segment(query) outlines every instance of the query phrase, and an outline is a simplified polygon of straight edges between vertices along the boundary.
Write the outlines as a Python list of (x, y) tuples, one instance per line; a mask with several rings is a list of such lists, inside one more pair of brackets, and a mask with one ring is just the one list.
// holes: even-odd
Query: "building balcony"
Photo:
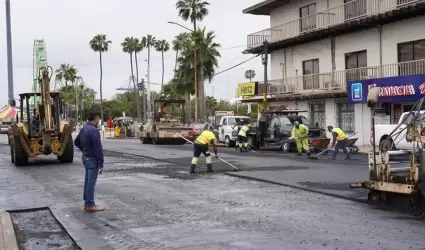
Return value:
[(247, 53), (261, 53), (266, 40), (268, 43), (269, 51), (277, 50), (283, 48), (326, 38), (367, 28), (421, 15), (423, 15), (425, 8), (425, 0), (356, 0), (336, 7), (283, 24), (251, 34), (247, 38)]
[[(274, 100), (293, 100), (312, 99), (338, 97), (346, 97), (347, 89), (347, 81), (354, 80), (362, 80), (388, 77), (412, 75), (421, 74), (425, 74), (425, 60), (412, 61), (400, 63), (377, 66), (344, 70), (325, 73), (298, 76), (282, 79), (268, 81), (268, 98)], [(246, 101), (256, 99), (261, 99), (265, 89), (264, 82), (258, 82), (258, 93), (256, 98), (242, 98)]]

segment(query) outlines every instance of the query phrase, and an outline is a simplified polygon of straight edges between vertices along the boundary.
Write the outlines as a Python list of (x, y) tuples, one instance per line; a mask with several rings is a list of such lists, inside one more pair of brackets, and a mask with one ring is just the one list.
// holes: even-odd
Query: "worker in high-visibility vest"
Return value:
[(212, 159), (211, 154), (209, 151), (209, 146), (212, 146), (213, 149), (216, 157), (217, 157), (216, 137), (214, 133), (214, 128), (208, 124), (206, 124), (202, 132), (196, 139), (194, 143), (194, 151), (192, 160), (190, 168), (190, 172), (191, 174), (195, 173), (195, 169), (199, 160), (201, 153), (206, 157), (207, 168), (207, 172), (213, 172), (212, 165)]
[(343, 130), (339, 128), (335, 128), (332, 126), (328, 126), (328, 131), (332, 133), (333, 140), (332, 141), (332, 146), (330, 147), (334, 147), (334, 152), (332, 158), (332, 160), (335, 160), (340, 148), (345, 154), (346, 154), (346, 156), (345, 160), (351, 159), (348, 151), (346, 147), (347, 143), (347, 137)]
[(242, 121), (241, 124), (242, 125), (240, 128), (238, 135), (238, 141), (240, 152), (248, 152), (248, 132), (250, 128), (249, 127), (246, 123)]
[(301, 124), (297, 121), (295, 121), (294, 125), (295, 125), (293, 129), (291, 134), (291, 138), (296, 140), (296, 144), (298, 155), (301, 156), (304, 150), (307, 154), (308, 157), (310, 154), (309, 146), (308, 142), (308, 138), (309, 129), (306, 125), (302, 124)]

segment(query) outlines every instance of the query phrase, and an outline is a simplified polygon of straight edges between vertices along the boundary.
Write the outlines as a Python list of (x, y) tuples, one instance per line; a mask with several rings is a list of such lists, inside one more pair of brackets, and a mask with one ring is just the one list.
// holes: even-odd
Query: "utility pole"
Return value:
[(10, 0), (5, 0), (6, 6), (6, 25), (7, 35), (6, 33), (7, 39), (7, 56), (8, 76), (8, 94), (9, 104), (13, 103), (14, 101), (14, 94), (13, 73), (13, 66), (12, 53), (11, 22), (11, 21)]
[(151, 97), (150, 82), (150, 60), (148, 60), (147, 75), (147, 108), (147, 118), (148, 120), (152, 119), (151, 115), (152, 109)]
[(263, 94), (264, 92), (263, 101), (263, 111), (268, 110), (268, 104), (267, 100), (268, 90), (268, 80), (267, 76), (268, 70), (268, 43), (266, 39), (264, 42), (264, 49), (262, 57), (262, 62), (264, 66), (264, 89)]

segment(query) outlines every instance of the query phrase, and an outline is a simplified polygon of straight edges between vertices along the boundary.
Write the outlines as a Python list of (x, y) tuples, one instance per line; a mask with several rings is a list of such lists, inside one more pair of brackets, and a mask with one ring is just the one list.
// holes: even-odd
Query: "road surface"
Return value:
[[(0, 210), (49, 206), (68, 231), (83, 249), (283, 249), (331, 249), (423, 249), (423, 238), (425, 227), (422, 221), (408, 215), (392, 211), (383, 211), (358, 202), (268, 183), (244, 179), (223, 174), (231, 169), (224, 164), (215, 162), (216, 173), (208, 174), (201, 170), (195, 175), (188, 174), (188, 165), (190, 161), (190, 146), (164, 146), (142, 145), (136, 140), (104, 140), (105, 157), (105, 170), (97, 185), (97, 201), (108, 206), (106, 211), (94, 214), (87, 214), (82, 209), (83, 170), (80, 159), (80, 153), (76, 151), (76, 161), (72, 164), (54, 164), (54, 157), (41, 157), (27, 167), (16, 167), (10, 164), (7, 144), (0, 145)], [(319, 181), (318, 170), (331, 169), (338, 173), (337, 168), (351, 174), (352, 169), (367, 167), (357, 165), (355, 161), (344, 163), (321, 161), (313, 162), (291, 156), (284, 157), (274, 152), (249, 156), (237, 153), (232, 150), (221, 149), (221, 156), (242, 168), (241, 173), (281, 172), (293, 180), (296, 172), (305, 173), (304, 182), (311, 180)], [(336, 179), (336, 183), (344, 182)]]

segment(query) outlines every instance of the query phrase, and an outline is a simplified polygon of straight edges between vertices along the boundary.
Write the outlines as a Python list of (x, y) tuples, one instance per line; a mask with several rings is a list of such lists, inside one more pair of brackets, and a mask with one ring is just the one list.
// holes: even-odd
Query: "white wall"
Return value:
[(299, 13), (299, 9), (306, 6), (311, 4), (316, 3), (316, 12), (321, 12), (334, 7), (342, 5), (344, 2), (344, 0), (319, 0), (321, 1), (313, 0), (295, 0), (286, 4), (281, 7), (276, 9), (271, 12), (270, 19), (271, 27), (273, 27), (293, 21), (300, 18)]
[[(286, 78), (293, 77), (303, 75), (302, 62), (308, 60), (315, 59), (319, 59), (319, 73), (332, 71), (332, 65), (331, 44), (330, 39), (324, 39), (322, 40), (316, 41), (306, 44), (296, 46), (286, 49)], [(281, 63), (284, 64), (285, 62), (284, 54), (284, 50), (280, 50), (271, 53), (271, 79), (279, 79), (284, 78)]]
[[(345, 69), (345, 53), (367, 50), (367, 66), (376, 66), (380, 65), (380, 35), (378, 27), (335, 37), (335, 66), (337, 71)], [(319, 58), (319, 73), (332, 72), (331, 42), (330, 38), (312, 42), (296, 46), (286, 48), (286, 77), (302, 76), (302, 61)], [(418, 30), (425, 21), (425, 16), (406, 20), (382, 26), (382, 64), (388, 64), (397, 63), (397, 44), (410, 41), (425, 39), (425, 32)], [(284, 53), (284, 49), (271, 52), (271, 79), (284, 79), (281, 63), (285, 63)]]

